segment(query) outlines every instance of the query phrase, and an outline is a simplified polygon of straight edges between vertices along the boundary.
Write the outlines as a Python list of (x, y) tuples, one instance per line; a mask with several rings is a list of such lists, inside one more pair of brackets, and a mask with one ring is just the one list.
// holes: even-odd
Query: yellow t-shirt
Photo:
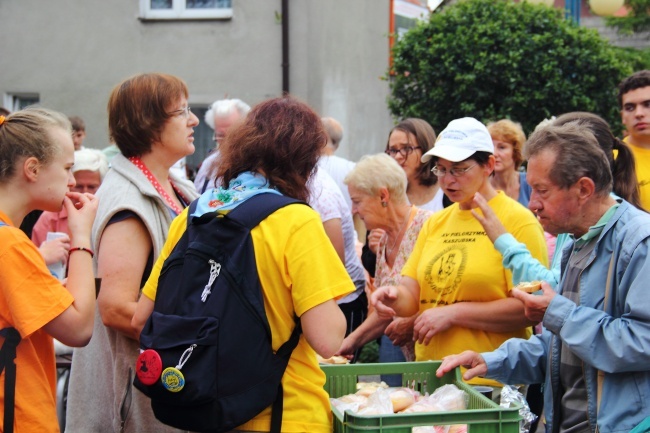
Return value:
[[(288, 340), (294, 327), (294, 314), (299, 317), (310, 309), (324, 302), (353, 292), (355, 288), (326, 234), (317, 213), (307, 206), (295, 204), (280, 209), (272, 214), (251, 231), (259, 277), (263, 291), (265, 308), (272, 333), (272, 344), (275, 351)], [(302, 335), (299, 344), (293, 352), (282, 380), (284, 392), (283, 432), (315, 432), (330, 433), (332, 428), (329, 398), (324, 390), (325, 376), (318, 364), (315, 353)], [(150, 299), (155, 299), (157, 282), (163, 262), (167, 258), (186, 229), (187, 208), (172, 222), (167, 240), (147, 282), (142, 293)], [(271, 412), (268, 408), (259, 415), (238, 429), (247, 431), (269, 431)]]
[[(16, 364), (15, 421), (14, 432), (58, 432), (59, 428), (56, 416), (56, 369), (53, 338), (42, 329), (48, 323), (58, 316), (72, 304), (74, 298), (50, 272), (38, 250), (28, 237), (19, 228), (11, 227), (12, 223), (6, 215), (0, 212), (0, 219), (9, 226), (0, 228), (0, 328), (15, 327), (23, 338), (17, 347)], [(0, 408), (4, 407), (4, 384), (5, 376), (4, 371), (0, 378)], [(4, 410), (0, 409), (0, 426), (2, 426)], [(0, 345), (4, 343), (4, 338), (0, 337)]]
[[(501, 254), (496, 250), (480, 224), (468, 210), (462, 210), (455, 204), (431, 216), (420, 232), (412, 253), (401, 274), (416, 279), (420, 288), (420, 312), (439, 306), (449, 305), (459, 302), (485, 302), (507, 298), (513, 285), (511, 272), (503, 267)], [(496, 333), (461, 327), (453, 327), (434, 336), (428, 345), (416, 344), (416, 361), (439, 360), (446, 356), (468, 350), (482, 352), (494, 350), (511, 337), (530, 338), (531, 328), (523, 328), (517, 331), (505, 333)], [(548, 255), (542, 227), (531, 212), (520, 204), (500, 191), (488, 203), (508, 231), (521, 242), (526, 244), (533, 257), (548, 267)], [(483, 384), (498, 384), (485, 379), (473, 379), (470, 383)]]
[(626, 143), (634, 155), (636, 172), (639, 188), (640, 198), (641, 204), (644, 209), (650, 209), (650, 149), (643, 148), (632, 144), (629, 141), (629, 136), (622, 140)]

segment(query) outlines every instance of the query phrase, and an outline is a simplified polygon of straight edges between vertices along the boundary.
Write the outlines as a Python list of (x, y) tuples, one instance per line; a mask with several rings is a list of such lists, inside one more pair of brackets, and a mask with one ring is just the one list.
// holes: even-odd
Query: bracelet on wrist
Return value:
[(91, 257), (92, 259), (94, 257), (94, 253), (91, 249), (83, 247), (73, 247), (69, 249), (69, 254), (71, 254), (76, 251), (84, 251), (88, 253)]

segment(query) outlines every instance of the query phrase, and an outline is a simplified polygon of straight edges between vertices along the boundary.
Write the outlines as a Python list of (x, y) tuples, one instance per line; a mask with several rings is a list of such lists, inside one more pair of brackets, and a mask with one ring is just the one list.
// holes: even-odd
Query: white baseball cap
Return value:
[(444, 130), (439, 135), (433, 148), (428, 151), (420, 158), (424, 164), (434, 156), (453, 162), (459, 162), (468, 158), (478, 151), (494, 153), (494, 147), (492, 139), (485, 125), (473, 118), (469, 117), (452, 120)]

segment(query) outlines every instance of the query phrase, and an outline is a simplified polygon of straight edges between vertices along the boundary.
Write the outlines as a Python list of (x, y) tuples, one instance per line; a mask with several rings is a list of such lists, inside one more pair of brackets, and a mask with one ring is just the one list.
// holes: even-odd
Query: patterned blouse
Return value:
[[(388, 285), (395, 286), (400, 283), (401, 275), (401, 270), (411, 254), (419, 233), (425, 222), (434, 212), (428, 210), (424, 210), (416, 207), (412, 207), (410, 213), (408, 225), (400, 245), (392, 267), (388, 265), (386, 258), (387, 236), (382, 237), (379, 242), (374, 283), (374, 287), (379, 287)], [(414, 343), (412, 341), (401, 348), (408, 362), (414, 360)]]

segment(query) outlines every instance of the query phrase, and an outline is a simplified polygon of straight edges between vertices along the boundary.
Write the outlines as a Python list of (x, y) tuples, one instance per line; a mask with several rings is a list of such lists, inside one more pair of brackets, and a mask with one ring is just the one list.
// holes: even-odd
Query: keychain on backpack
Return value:
[(180, 371), (191, 355), (194, 349), (198, 345), (193, 344), (183, 352), (176, 367), (168, 367), (162, 372), (161, 381), (164, 387), (171, 392), (178, 392), (182, 390), (185, 384), (184, 374)]
[(214, 282), (219, 275), (221, 268), (221, 264), (212, 259), (209, 260), (210, 267), (210, 271), (209, 280), (204, 289), (201, 295), (202, 302), (206, 302), (208, 297), (211, 293), (212, 286)]

